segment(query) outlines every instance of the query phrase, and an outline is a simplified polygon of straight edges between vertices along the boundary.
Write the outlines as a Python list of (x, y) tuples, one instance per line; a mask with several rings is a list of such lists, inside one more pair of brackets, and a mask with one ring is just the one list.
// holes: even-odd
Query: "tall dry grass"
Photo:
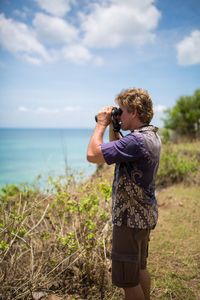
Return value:
[[(111, 247), (111, 185), (113, 173), (113, 167), (100, 166), (95, 175), (85, 182), (77, 184), (72, 177), (68, 178), (64, 184), (60, 181), (51, 179), (51, 189), (44, 193), (31, 186), (22, 185), (18, 186), (12, 185), (4, 187), (0, 193), (1, 210), (0, 211), (0, 299), (5, 300), (18, 299), (22, 300), (34, 299), (34, 295), (47, 295), (53, 293), (60, 295), (65, 299), (92, 299), (117, 300), (122, 299), (122, 291), (112, 286), (110, 277), (111, 269), (110, 253)], [(193, 186), (197, 189), (200, 182), (199, 171), (200, 152), (199, 143), (176, 145), (165, 145), (163, 149), (157, 183), (161, 189), (159, 193), (164, 191), (166, 187), (183, 181), (188, 185), (188, 189)], [(163, 239), (164, 228), (160, 228), (152, 241), (152, 252), (155, 262), (150, 261), (151, 270), (162, 278), (154, 278), (154, 289), (151, 296), (157, 299), (183, 299), (176, 285), (170, 294), (165, 291), (166, 281), (166, 273), (158, 271), (159, 265), (166, 266), (171, 257), (162, 252), (163, 245), (172, 249), (174, 244), (167, 245), (168, 239)], [(196, 201), (190, 208), (191, 218), (198, 216), (192, 213)], [(175, 226), (176, 216), (173, 211), (174, 218), (169, 228)], [(190, 252), (188, 247), (186, 255)], [(186, 224), (186, 219), (181, 221)], [(172, 286), (173, 279), (169, 282)], [(190, 300), (196, 298), (184, 298)], [(190, 297), (195, 293), (191, 292)], [(163, 210), (163, 205), (159, 208)]]

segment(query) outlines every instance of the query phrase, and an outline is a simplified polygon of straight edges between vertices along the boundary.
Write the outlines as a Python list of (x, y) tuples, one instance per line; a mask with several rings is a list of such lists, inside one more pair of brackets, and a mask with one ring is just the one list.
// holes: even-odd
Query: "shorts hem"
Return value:
[(113, 285), (114, 285), (120, 288), (127, 288), (135, 287), (140, 284), (138, 283), (140, 282), (134, 283), (125, 283), (127, 284), (123, 283), (122, 284), (113, 282), (112, 281)]

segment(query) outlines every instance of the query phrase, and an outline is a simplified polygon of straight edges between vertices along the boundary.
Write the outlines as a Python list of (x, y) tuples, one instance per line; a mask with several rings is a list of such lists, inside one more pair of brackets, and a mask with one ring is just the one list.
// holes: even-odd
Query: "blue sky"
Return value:
[(160, 0), (156, 1), (150, 0), (28, 0), (0, 0), (0, 127), (75, 127), (94, 127), (94, 116), (100, 108), (106, 105), (113, 105), (113, 99), (122, 89), (132, 87), (141, 87), (148, 90), (152, 97), (154, 105), (155, 116), (152, 122), (158, 126), (162, 126), (163, 109), (172, 107), (181, 95), (192, 95), (194, 91), (200, 87), (200, 0)]

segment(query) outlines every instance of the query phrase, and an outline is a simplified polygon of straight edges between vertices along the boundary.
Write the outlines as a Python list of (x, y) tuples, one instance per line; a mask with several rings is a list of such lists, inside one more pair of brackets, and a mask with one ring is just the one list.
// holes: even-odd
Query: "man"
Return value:
[[(149, 236), (151, 230), (155, 228), (158, 216), (155, 194), (155, 180), (159, 162), (161, 144), (156, 127), (149, 125), (153, 116), (153, 109), (151, 99), (147, 91), (137, 88), (133, 88), (122, 91), (115, 100), (121, 110), (121, 115), (117, 117), (121, 124), (122, 130), (130, 130), (131, 132), (121, 139), (119, 134), (113, 131), (113, 125), (111, 119), (111, 113), (114, 107), (105, 107), (97, 114), (97, 123), (88, 146), (87, 157), (88, 161), (99, 164), (105, 162), (109, 164), (115, 163), (115, 173), (113, 182), (112, 197), (113, 242), (112, 243), (112, 278), (113, 284), (124, 289), (126, 300), (146, 300), (150, 299), (150, 276), (146, 267), (147, 263)], [(103, 144), (103, 136), (108, 125), (110, 125), (110, 142)]]

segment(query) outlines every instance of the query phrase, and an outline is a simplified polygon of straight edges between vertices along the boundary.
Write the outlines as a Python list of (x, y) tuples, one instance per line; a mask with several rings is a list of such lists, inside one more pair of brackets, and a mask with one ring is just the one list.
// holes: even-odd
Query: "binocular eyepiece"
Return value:
[(115, 109), (114, 107), (111, 113), (111, 116), (115, 118), (119, 116), (121, 116), (122, 112), (123, 111), (119, 108), (115, 107)]

